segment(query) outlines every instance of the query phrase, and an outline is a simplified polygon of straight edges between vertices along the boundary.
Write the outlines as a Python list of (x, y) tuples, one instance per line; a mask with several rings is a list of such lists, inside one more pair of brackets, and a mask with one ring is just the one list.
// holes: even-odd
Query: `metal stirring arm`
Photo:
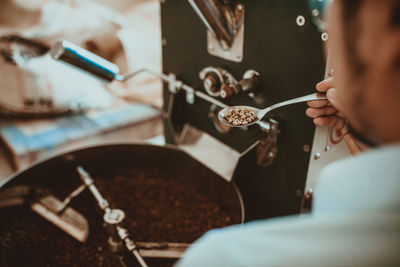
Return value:
[(139, 263), (141, 267), (146, 267), (148, 266), (138, 251), (138, 249), (134, 241), (130, 238), (128, 230), (127, 230), (120, 225), (125, 218), (125, 214), (122, 210), (116, 209), (110, 209), (108, 201), (102, 197), (102, 196), (95, 185), (93, 180), (89, 174), (81, 166), (77, 166), (77, 170), (82, 180), (86, 186), (88, 186), (93, 195), (96, 199), (100, 207), (105, 213), (103, 217), (106, 229), (109, 234), (111, 239), (118, 239), (124, 242), (125, 246), (135, 257)]
[(137, 247), (135, 242), (130, 238), (128, 230), (122, 227), (118, 226), (116, 227), (119, 238), (124, 241), (125, 245), (125, 246), (135, 257), (138, 260), (139, 264), (143, 267), (147, 267), (147, 264), (142, 257), (138, 251), (138, 247)]
[(273, 105), (262, 110), (261, 111), (259, 115), (260, 118), (262, 118), (269, 112), (275, 109), (285, 106), (298, 103), (310, 101), (321, 100), (326, 100), (327, 98), (325, 94), (319, 93), (315, 93), (311, 94), (293, 99), (281, 102)]
[(72, 200), (78, 196), (85, 190), (87, 186), (84, 184), (82, 184), (73, 191), (65, 198), (61, 204), (57, 209), (56, 212), (58, 213), (62, 213), (68, 206)]
[(89, 189), (97, 201), (100, 208), (106, 212), (106, 213), (110, 211), (109, 204), (107, 200), (102, 197), (102, 196), (95, 185), (94, 184), (93, 180), (90, 176), (83, 168), (84, 167), (79, 166), (78, 168), (77, 166), (77, 170), (80, 176), (80, 177), (84, 183)]

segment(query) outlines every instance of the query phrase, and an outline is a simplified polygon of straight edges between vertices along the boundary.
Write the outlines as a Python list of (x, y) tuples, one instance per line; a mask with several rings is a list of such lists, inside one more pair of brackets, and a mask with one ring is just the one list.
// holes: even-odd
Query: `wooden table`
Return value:
[[(156, 118), (151, 120), (150, 120), (115, 130), (94, 136), (75, 141), (68, 146), (65, 151), (82, 148), (82, 147), (98, 145), (105, 143), (122, 143), (143, 142), (146, 140), (159, 135), (163, 133), (163, 129), (162, 122), (161, 118)], [(4, 144), (0, 144), (0, 183), (4, 181), (4, 180), (17, 171), (14, 168), (12, 163), (11, 158)]]

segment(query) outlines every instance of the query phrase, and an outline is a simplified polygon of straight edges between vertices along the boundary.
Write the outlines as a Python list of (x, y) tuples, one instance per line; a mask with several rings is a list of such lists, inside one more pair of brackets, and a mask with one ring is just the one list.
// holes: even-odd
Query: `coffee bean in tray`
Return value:
[[(197, 191), (191, 187), (180, 183), (173, 179), (129, 175), (125, 174), (103, 179), (96, 178), (95, 182), (99, 190), (110, 203), (112, 208), (120, 208), (126, 212), (126, 225), (135, 241), (160, 242), (177, 242), (190, 243), (194, 241), (208, 230), (233, 224), (232, 216), (222, 209), (218, 203)], [(6, 215), (0, 221), (0, 266), (122, 266), (119, 259), (107, 248), (107, 235), (102, 226), (102, 218), (94, 200), (88, 192), (85, 196), (80, 196), (71, 203), (72, 207), (81, 213), (88, 219), (90, 227), (90, 234), (87, 242), (83, 244), (78, 242), (27, 208), (22, 207), (2, 209)], [(146, 259), (150, 266), (172, 266), (176, 260), (166, 259)], [(72, 184), (70, 188), (51, 188), (55, 195), (62, 199), (77, 186)], [(133, 260), (133, 266), (137, 263)]]

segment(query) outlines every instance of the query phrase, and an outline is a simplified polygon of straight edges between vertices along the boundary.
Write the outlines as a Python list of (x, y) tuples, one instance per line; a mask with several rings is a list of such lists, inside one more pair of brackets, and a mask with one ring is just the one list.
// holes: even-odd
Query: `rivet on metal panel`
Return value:
[(299, 15), (296, 20), (297, 25), (301, 27), (304, 26), (306, 21), (304, 16), (300, 15)]
[(321, 155), (318, 151), (316, 154), (315, 152), (314, 159), (317, 160), (321, 157)]
[(334, 69), (330, 69), (328, 76), (331, 77), (333, 77), (334, 73)]
[(306, 144), (306, 145), (303, 146), (303, 148), (304, 152), (308, 153), (310, 150), (310, 146)]
[(327, 41), (329, 36), (327, 35), (329, 34), (325, 32), (321, 34), (321, 38), (323, 41)]
[(325, 147), (325, 151), (329, 151), (331, 148), (329, 145)]
[(303, 212), (306, 212), (311, 211), (312, 207), (313, 197), (313, 189), (309, 188), (311, 189), (306, 190), (308, 191), (304, 194), (303, 203)]
[(319, 10), (318, 9), (314, 9), (312, 10), (312, 14), (314, 17), (318, 17), (319, 15)]
[(303, 193), (302, 190), (298, 189), (297, 188), (294, 192), (295, 196), (299, 198), (300, 197), (301, 197)]

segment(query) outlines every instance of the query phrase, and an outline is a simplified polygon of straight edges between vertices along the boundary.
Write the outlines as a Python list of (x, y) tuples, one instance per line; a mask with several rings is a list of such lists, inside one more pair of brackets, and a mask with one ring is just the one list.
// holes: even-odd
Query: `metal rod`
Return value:
[(94, 184), (93, 180), (87, 172), (80, 166), (79, 167), (78, 165), (77, 170), (82, 180), (85, 184), (90, 190), (96, 199), (101, 209), (105, 211), (105, 212), (109, 212), (109, 210), (110, 210), (108, 201), (102, 197), (102, 196), (95, 185)]
[(148, 267), (147, 263), (144, 260), (140, 254), (137, 250), (133, 250), (132, 252), (135, 257), (139, 263), (142, 267)]
[(116, 77), (116, 79), (121, 81), (129, 79), (141, 73), (146, 72), (150, 73), (162, 79), (163, 80), (168, 82), (168, 76), (163, 73), (159, 73), (151, 70), (149, 69), (144, 68), (139, 70), (138, 70), (129, 74), (124, 76), (120, 76)]
[[(183, 83), (182, 84), (182, 89), (186, 91), (186, 92), (193, 93), (198, 97), (202, 99), (218, 106), (222, 108), (225, 108), (229, 106), (204, 93), (198, 90), (196, 90), (190, 86)], [(164, 81), (168, 83), (170, 80), (169, 81), (169, 76), (163, 73), (159, 73), (148, 69), (141, 69), (139, 70), (134, 72), (126, 76), (125, 75), (125, 79), (130, 78), (143, 72), (148, 72), (158, 77)]]
[(120, 239), (124, 241), (125, 243), (126, 248), (133, 254), (139, 263), (142, 267), (146, 267), (148, 266), (146, 262), (145, 262), (143, 258), (138, 251), (138, 248), (135, 242), (129, 237), (129, 233), (128, 230), (118, 225), (116, 226), (117, 234), (119, 235)]
[(58, 208), (56, 212), (58, 213), (62, 213), (72, 200), (73, 199), (82, 193), (86, 188), (87, 187), (86, 184), (82, 184), (67, 196), (62, 203)]
[[(98, 202), (101, 209), (105, 211), (105, 218), (107, 215), (114, 216), (112, 212), (117, 211), (124, 214), (122, 210), (110, 209), (108, 201), (104, 199), (98, 190), (89, 174), (85, 171), (83, 167), (79, 166), (77, 168), (78, 173), (85, 184), (90, 190)], [(106, 224), (113, 226), (121, 240), (124, 241), (127, 249), (132, 252), (132, 253), (142, 267), (148, 267), (148, 266), (142, 257), (137, 250), (135, 242), (131, 239), (130, 239), (128, 230), (118, 225), (123, 219), (123, 217), (119, 216), (120, 221), (117, 221), (113, 224), (109, 224), (109, 222), (105, 221)]]
[(229, 106), (204, 93), (200, 91), (196, 90), (189, 86), (185, 84), (183, 84), (182, 89), (188, 92), (193, 93), (198, 97), (208, 102), (216, 105), (222, 108), (225, 108)]

